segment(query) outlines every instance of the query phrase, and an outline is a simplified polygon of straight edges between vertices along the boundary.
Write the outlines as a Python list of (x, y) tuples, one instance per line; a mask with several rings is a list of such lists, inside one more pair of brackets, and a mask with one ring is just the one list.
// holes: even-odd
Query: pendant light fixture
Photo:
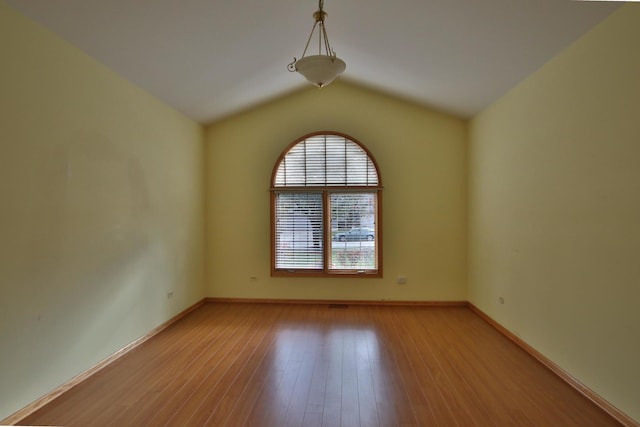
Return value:
[[(319, 10), (313, 14), (315, 22), (308, 40), (301, 58), (299, 60), (294, 57), (294, 61), (287, 66), (290, 72), (298, 72), (313, 84), (321, 88), (329, 84), (345, 70), (346, 66), (345, 62), (336, 56), (329, 43), (325, 26), (325, 19), (327, 15), (323, 8), (324, 0), (319, 0)], [(305, 56), (316, 30), (318, 34), (318, 55)]]

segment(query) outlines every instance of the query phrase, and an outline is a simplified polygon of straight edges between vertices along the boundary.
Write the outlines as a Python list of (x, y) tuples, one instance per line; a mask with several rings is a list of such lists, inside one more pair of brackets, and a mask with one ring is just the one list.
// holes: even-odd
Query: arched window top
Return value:
[(364, 146), (345, 135), (328, 132), (307, 135), (293, 143), (281, 156), (274, 168), (272, 184), (273, 188), (292, 187), (380, 187), (380, 180), (378, 170), (375, 162)]

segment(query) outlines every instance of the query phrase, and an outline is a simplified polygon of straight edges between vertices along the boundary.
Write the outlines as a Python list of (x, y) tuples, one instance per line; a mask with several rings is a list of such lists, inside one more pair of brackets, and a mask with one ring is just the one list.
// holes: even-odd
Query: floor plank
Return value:
[(346, 308), (331, 308), (327, 305), (247, 304), (209, 303), (200, 308), (22, 421), (24, 425), (98, 426), (381, 426), (612, 426), (619, 424), (465, 307), (428, 307), (350, 306)]

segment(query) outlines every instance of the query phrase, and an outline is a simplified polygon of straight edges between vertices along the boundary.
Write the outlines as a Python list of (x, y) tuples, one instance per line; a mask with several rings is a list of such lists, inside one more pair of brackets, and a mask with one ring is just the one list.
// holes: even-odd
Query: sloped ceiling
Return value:
[[(319, 3), (312, 0), (230, 1), (206, 0), (4, 0), (7, 4), (65, 39), (92, 57), (198, 122), (207, 123), (308, 85), (300, 75), (287, 72), (286, 65), (301, 54), (313, 24), (312, 15)], [(328, 14), (326, 23), (330, 41), (337, 54), (347, 62), (347, 69), (342, 78), (464, 117), (470, 117), (494, 101), (614, 11), (620, 3), (556, 0), (325, 0), (324, 7)]]

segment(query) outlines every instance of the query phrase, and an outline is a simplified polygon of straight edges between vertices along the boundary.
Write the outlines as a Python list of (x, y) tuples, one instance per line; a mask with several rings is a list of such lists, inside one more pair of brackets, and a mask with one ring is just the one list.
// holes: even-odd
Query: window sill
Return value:
[(329, 272), (313, 270), (315, 271), (295, 270), (274, 270), (271, 274), (272, 277), (307, 277), (330, 278), (383, 278), (381, 270), (352, 271), (335, 271)]

